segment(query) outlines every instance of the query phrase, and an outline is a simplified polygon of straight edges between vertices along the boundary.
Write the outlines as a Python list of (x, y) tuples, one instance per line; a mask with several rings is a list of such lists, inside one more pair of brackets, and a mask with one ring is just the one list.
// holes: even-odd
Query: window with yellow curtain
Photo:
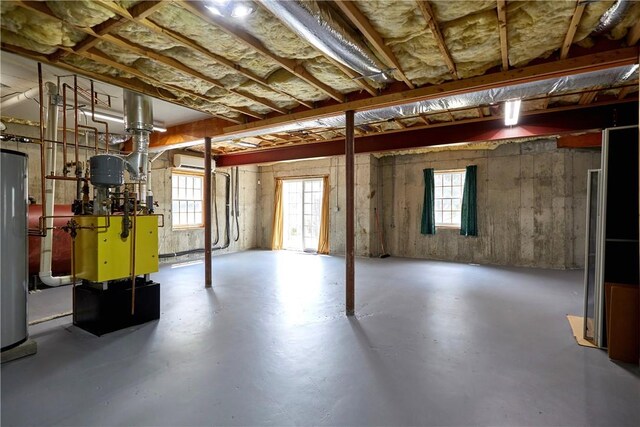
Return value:
[(275, 183), (274, 206), (274, 212), (272, 228), (272, 237), (271, 250), (278, 250), (282, 249), (283, 239), (283, 179), (276, 179)]
[[(288, 249), (293, 250), (315, 250), (320, 254), (329, 254), (329, 177), (325, 176), (322, 180), (302, 177), (277, 178), (275, 183), (274, 202), (274, 211), (272, 229), (272, 239), (271, 246), (272, 250)], [(309, 244), (317, 238), (317, 243)], [(321, 199), (319, 192), (315, 190), (322, 190)]]

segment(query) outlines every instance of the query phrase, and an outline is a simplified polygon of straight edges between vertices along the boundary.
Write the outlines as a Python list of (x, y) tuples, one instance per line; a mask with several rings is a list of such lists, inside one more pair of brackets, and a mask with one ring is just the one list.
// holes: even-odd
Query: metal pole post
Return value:
[(212, 247), (211, 236), (212, 230), (211, 207), (212, 200), (211, 195), (212, 172), (211, 151), (211, 137), (205, 137), (204, 162), (204, 183), (203, 187), (204, 197), (203, 209), (204, 221), (205, 245), (205, 288), (212, 288)]
[(345, 145), (346, 203), (346, 315), (355, 315), (355, 271), (354, 212), (355, 183), (354, 148), (354, 111), (346, 111), (346, 136)]

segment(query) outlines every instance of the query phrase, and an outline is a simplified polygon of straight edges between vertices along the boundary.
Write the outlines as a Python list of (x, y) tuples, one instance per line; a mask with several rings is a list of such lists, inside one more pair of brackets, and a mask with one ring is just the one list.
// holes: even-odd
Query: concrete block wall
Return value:
[[(496, 264), (553, 268), (578, 268), (584, 265), (584, 237), (587, 169), (599, 167), (600, 150), (557, 150), (555, 140), (503, 145), (494, 150), (436, 152), (423, 154), (382, 157), (380, 163), (382, 182), (377, 186), (382, 196), (384, 229), (389, 250), (393, 255), (417, 258), (437, 259), (484, 264)], [(422, 169), (431, 167), (437, 170), (462, 169), (471, 164), (478, 165), (478, 219), (479, 235), (475, 237), (460, 236), (458, 229), (438, 229), (434, 236), (420, 234), (420, 220), (424, 189)]]
[[(204, 248), (204, 228), (176, 229), (172, 227), (171, 197), (172, 181), (172, 157), (170, 153), (165, 153), (152, 164), (151, 181), (152, 190), (155, 198), (159, 205), (156, 212), (165, 215), (165, 226), (159, 230), (159, 253), (164, 254), (199, 248)], [(214, 251), (214, 256), (220, 254), (241, 251), (256, 247), (256, 228), (257, 208), (256, 197), (258, 174), (258, 168), (254, 166), (246, 166), (239, 169), (240, 186), (239, 191), (239, 214), (238, 219), (240, 231), (238, 241), (234, 241), (236, 234), (236, 226), (232, 217), (230, 221), (230, 245), (226, 249)], [(225, 179), (220, 175), (216, 175), (216, 198), (218, 210), (219, 246), (223, 246), (225, 235)], [(217, 168), (221, 172), (231, 173), (231, 168)], [(214, 213), (212, 209), (214, 239), (216, 230)], [(201, 253), (185, 257), (193, 258), (202, 257)]]
[[(329, 176), (330, 186), (330, 250), (332, 254), (345, 254), (345, 215), (346, 211), (345, 184), (345, 166), (344, 157), (333, 157), (313, 160), (281, 163), (259, 167), (260, 185), (258, 191), (258, 226), (257, 245), (261, 248), (270, 248), (271, 244), (275, 183), (275, 178), (292, 178), (308, 176)], [(372, 245), (375, 231), (373, 220), (373, 209), (375, 201), (375, 187), (372, 188), (371, 183), (376, 181), (378, 160), (371, 155), (357, 155), (355, 159), (356, 171), (356, 195), (355, 242), (356, 256), (369, 256), (373, 253)]]
[[(584, 243), (587, 169), (599, 168), (600, 150), (557, 150), (555, 138), (516, 144), (505, 144), (493, 150), (462, 150), (376, 157), (369, 155), (356, 155), (356, 256), (378, 256), (381, 250), (375, 226), (375, 209), (379, 214), (387, 251), (396, 256), (488, 264), (495, 264), (549, 268), (578, 268), (584, 265)], [(437, 170), (462, 169), (471, 164), (478, 165), (478, 211), (479, 237), (460, 237), (458, 229), (438, 229), (435, 236), (420, 235), (420, 225), (424, 187), (422, 169), (431, 167)], [(329, 175), (331, 184), (331, 221), (330, 244), (332, 254), (344, 254), (345, 189), (344, 184), (344, 160), (341, 156), (316, 160), (282, 163), (260, 167), (257, 245), (262, 248), (270, 248), (273, 207), (274, 178), (279, 177), (293, 177), (307, 175)]]

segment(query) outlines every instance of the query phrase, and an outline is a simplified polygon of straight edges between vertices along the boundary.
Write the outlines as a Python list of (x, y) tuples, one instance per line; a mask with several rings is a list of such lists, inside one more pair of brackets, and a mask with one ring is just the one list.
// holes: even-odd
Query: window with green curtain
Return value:
[(464, 236), (477, 236), (477, 165), (471, 165), (466, 168), (465, 180), (463, 194), (461, 216), (461, 223), (460, 234)]
[(434, 171), (431, 167), (423, 170), (424, 176), (424, 195), (421, 228), (421, 234), (436, 234), (434, 206)]

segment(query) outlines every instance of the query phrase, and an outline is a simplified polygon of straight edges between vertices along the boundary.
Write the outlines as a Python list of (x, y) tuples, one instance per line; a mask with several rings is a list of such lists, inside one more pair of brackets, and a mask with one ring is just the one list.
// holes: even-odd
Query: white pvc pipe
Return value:
[[(22, 93), (16, 95), (7, 99), (3, 100), (0, 105), (0, 109), (5, 110), (3, 109), (9, 108), (22, 102), (26, 100), (32, 99), (34, 100), (38, 98), (39, 94), (39, 86), (36, 86)], [(46, 83), (49, 84), (49, 82)]]
[[(49, 218), (54, 215), (55, 195), (55, 180), (49, 179), (45, 184), (46, 202), (42, 209), (43, 215), (48, 217), (45, 221), (45, 225), (48, 231), (43, 239), (41, 243), (40, 266), (39, 278), (45, 285), (55, 287), (72, 283), (72, 276), (52, 276), (52, 257), (53, 235), (53, 218)], [(58, 106), (57, 101), (58, 89), (56, 85), (50, 82), (46, 82), (46, 88), (48, 93), (47, 124), (45, 131), (45, 139), (51, 141), (57, 140), (58, 113)], [(46, 169), (45, 173), (55, 175), (57, 156), (56, 144), (53, 142), (47, 142), (47, 156)]]

